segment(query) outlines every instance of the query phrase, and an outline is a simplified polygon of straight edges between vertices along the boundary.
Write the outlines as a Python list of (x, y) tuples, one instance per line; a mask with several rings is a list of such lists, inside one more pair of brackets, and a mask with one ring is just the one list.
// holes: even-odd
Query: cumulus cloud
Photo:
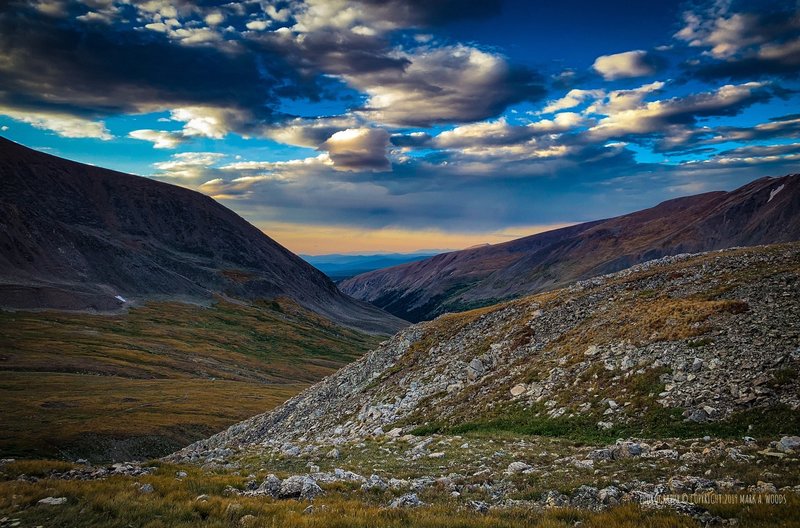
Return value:
[(699, 117), (735, 115), (743, 109), (757, 102), (768, 100), (771, 96), (763, 83), (751, 82), (738, 85), (725, 85), (713, 91), (668, 99), (640, 103), (633, 105), (626, 103), (623, 107), (604, 109), (610, 114), (601, 119), (588, 133), (593, 139), (604, 139), (624, 137), (628, 135), (642, 135), (658, 133), (667, 133), (671, 128), (694, 125)]
[(176, 132), (147, 129), (133, 130), (128, 134), (130, 138), (152, 142), (155, 149), (175, 149), (187, 140), (182, 134)]
[(582, 104), (586, 101), (597, 99), (605, 95), (604, 90), (594, 89), (590, 90), (584, 89), (572, 89), (563, 97), (548, 102), (542, 111), (546, 113), (550, 113), (573, 108)]
[(155, 163), (154, 167), (160, 171), (158, 175), (163, 178), (185, 180), (187, 183), (194, 182), (198, 183), (208, 178), (210, 173), (210, 169), (225, 157), (223, 154), (211, 152), (184, 152), (175, 154), (167, 161)]
[(717, 3), (703, 11), (689, 11), (684, 14), (684, 26), (675, 35), (676, 39), (686, 42), (689, 46), (703, 49), (708, 60), (695, 61), (689, 65), (693, 72), (706, 80), (720, 77), (735, 78), (756, 78), (767, 75), (796, 75), (800, 70), (800, 16), (795, 7), (782, 3), (783, 10), (765, 9), (757, 4), (751, 10), (731, 11), (729, 3)]
[(640, 77), (654, 74), (656, 71), (656, 66), (654, 61), (647, 51), (641, 50), (636, 50), (616, 54), (599, 56), (594, 62), (593, 66), (594, 70), (601, 74), (605, 80), (613, 80), (624, 78)]
[(405, 62), (405, 67), (355, 73), (344, 75), (347, 82), (367, 94), (368, 98), (362, 113), (369, 118), (387, 124), (406, 126), (427, 126), (438, 123), (467, 122), (495, 116), (513, 103), (538, 100), (544, 93), (539, 77), (529, 70), (512, 67), (503, 57), (468, 46), (458, 45), (438, 48), (421, 48), (412, 53), (397, 53), (396, 59)]
[(319, 147), (327, 151), (334, 166), (337, 170), (358, 171), (381, 171), (389, 169), (390, 164), (386, 154), (386, 150), (389, 143), (389, 134), (385, 129), (367, 128), (360, 128), (356, 129), (347, 129), (335, 133)]
[(290, 145), (317, 148), (335, 133), (350, 128), (357, 128), (359, 124), (358, 120), (352, 116), (336, 116), (334, 117), (306, 118), (294, 118), (277, 124), (266, 129), (264, 134), (278, 142)]
[(15, 120), (29, 124), (36, 128), (52, 131), (60, 136), (70, 138), (92, 138), (104, 140), (111, 140), (113, 136), (102, 121), (96, 121), (74, 116), (66, 113), (30, 110), (22, 110), (6, 106), (0, 104), (0, 114), (5, 115)]

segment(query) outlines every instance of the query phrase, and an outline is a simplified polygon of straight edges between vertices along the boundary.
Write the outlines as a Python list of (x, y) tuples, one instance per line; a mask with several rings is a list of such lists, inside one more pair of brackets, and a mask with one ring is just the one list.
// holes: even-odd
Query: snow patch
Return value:
[(127, 303), (128, 301), (126, 299), (119, 295), (116, 295), (115, 298), (120, 301), (124, 303)]
[(781, 185), (777, 187), (777, 188), (770, 191), (770, 195), (767, 203), (771, 202), (775, 195), (777, 195), (780, 191), (784, 189), (785, 185), (786, 184), (781, 184)]

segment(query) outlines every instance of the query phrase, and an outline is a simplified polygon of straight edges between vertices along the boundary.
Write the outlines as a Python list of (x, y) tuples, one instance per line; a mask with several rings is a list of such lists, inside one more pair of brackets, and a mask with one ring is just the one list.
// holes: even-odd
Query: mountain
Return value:
[(641, 262), (664, 256), (734, 247), (800, 240), (800, 174), (777, 178), (761, 178), (731, 192), (711, 192), (667, 201), (649, 209), (609, 219), (580, 224), (535, 235), (500, 244), (442, 254), (428, 259), (362, 274), (339, 283), (340, 289), (349, 295), (369, 302), (407, 320), (417, 321), (430, 319), (442, 313), (467, 309), (558, 287), (573, 281), (620, 270)]
[(245, 300), (286, 298), (342, 325), (374, 333), (393, 333), (406, 323), (370, 305), (347, 297), (324, 275), (227, 208), (203, 194), (161, 182), (70, 161), (37, 152), (0, 137), (0, 307), (19, 309), (115, 310), (151, 299), (174, 299), (210, 301), (215, 295)]
[[(286, 451), (286, 444), (296, 444), (298, 452), (323, 452), (331, 446), (354, 445), (375, 438), (378, 444), (409, 433), (426, 436), (437, 431), (446, 437), (471, 432), (539, 435), (595, 442), (633, 436), (640, 438), (700, 438), (706, 434), (726, 438), (798, 433), (800, 350), (800, 242), (666, 257), (556, 290), (411, 326), (356, 361), (271, 412), (249, 419), (173, 455), (174, 460), (202, 461), (236, 451), (244, 458), (263, 444)], [(429, 451), (414, 449), (391, 463), (397, 472), (411, 471)], [(449, 442), (445, 439), (435, 445), (427, 443), (433, 451)], [(455, 470), (445, 459), (444, 474)]]
[(374, 270), (422, 260), (433, 256), (441, 252), (423, 252), (418, 253), (400, 254), (352, 255), (335, 254), (323, 255), (300, 255), (303, 259), (324, 273), (334, 281), (339, 281)]

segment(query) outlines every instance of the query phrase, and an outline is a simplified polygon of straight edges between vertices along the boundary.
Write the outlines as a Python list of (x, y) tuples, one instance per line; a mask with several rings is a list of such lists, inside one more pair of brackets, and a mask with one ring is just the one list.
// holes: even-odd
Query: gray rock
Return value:
[(391, 508), (418, 507), (424, 504), (418, 497), (416, 493), (409, 493), (397, 498), (393, 500), (390, 504)]
[(140, 486), (139, 489), (140, 492), (146, 494), (152, 493), (154, 492), (154, 488), (151, 484), (147, 483)]
[(783, 452), (790, 452), (800, 451), (800, 436), (785, 436), (778, 442), (777, 449)]
[(256, 493), (276, 497), (279, 495), (282, 486), (282, 482), (277, 476), (273, 474), (269, 474), (256, 490)]
[(37, 504), (48, 505), (64, 505), (67, 501), (67, 497), (54, 497), (50, 496), (39, 500)]
[(530, 465), (520, 461), (516, 461), (509, 464), (507, 470), (508, 473), (517, 473), (525, 471), (532, 468)]
[(311, 499), (324, 493), (313, 478), (308, 476), (295, 475), (289, 477), (281, 482), (281, 485), (277, 495), (280, 499), (291, 498)]

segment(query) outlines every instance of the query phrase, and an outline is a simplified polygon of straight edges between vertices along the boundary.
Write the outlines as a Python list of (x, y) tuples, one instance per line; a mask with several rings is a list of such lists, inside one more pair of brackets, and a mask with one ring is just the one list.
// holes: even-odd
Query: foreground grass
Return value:
[[(168, 527), (323, 527), (327, 528), (418, 527), (510, 527), (573, 527), (578, 520), (588, 527), (629, 527), (674, 528), (699, 526), (694, 520), (666, 511), (646, 511), (635, 505), (627, 505), (596, 513), (567, 508), (541, 512), (511, 508), (495, 510), (482, 514), (466, 509), (434, 489), (421, 496), (429, 505), (414, 509), (390, 509), (385, 504), (392, 497), (391, 493), (366, 495), (356, 498), (344, 491), (330, 490), (314, 502), (314, 512), (304, 514), (309, 502), (229, 495), (225, 491), (226, 486), (242, 486), (247, 478), (233, 474), (206, 472), (194, 467), (161, 466), (155, 474), (140, 478), (117, 477), (102, 481), (67, 481), (44, 478), (36, 482), (10, 480), (23, 472), (44, 477), (53, 469), (65, 469), (58, 463), (26, 461), (9, 465), (0, 484), (0, 516), (18, 520), (21, 526), (97, 527), (122, 528), (133, 526), (145, 528)], [(750, 522), (743, 526), (793, 526), (791, 518), (775, 517), (776, 511), (747, 511)], [(38, 505), (37, 501), (48, 496), (67, 497), (67, 503), (59, 506)], [(140, 484), (152, 484), (153, 493), (141, 493)], [(174, 477), (177, 470), (188, 471), (188, 477), (180, 480)]]
[(145, 459), (163, 455), (250, 416), (267, 411), (372, 348), (379, 339), (334, 325), (288, 301), (243, 305), (219, 301), (211, 307), (177, 303), (152, 303), (119, 315), (42, 312), (0, 312), (0, 401), (5, 406), (0, 416), (0, 457), (55, 457), (106, 460)]
[[(419, 495), (427, 504), (421, 508), (393, 509), (385, 506), (395, 496), (390, 492), (355, 494), (340, 486), (329, 487), (324, 495), (313, 501), (313, 512), (306, 512), (309, 501), (279, 500), (262, 497), (242, 497), (226, 492), (227, 486), (242, 487), (249, 477), (218, 471), (207, 471), (194, 467), (161, 465), (154, 474), (139, 478), (116, 477), (100, 481), (66, 481), (47, 478), (51, 471), (68, 469), (69, 465), (62, 462), (24, 461), (7, 465), (0, 474), (0, 516), (24, 526), (95, 527), (113, 528), (214, 527), (398, 528), (403, 527), (513, 528), (534, 527), (548, 528), (582, 526), (596, 528), (623, 527), (676, 528), (701, 526), (692, 519), (669, 510), (646, 510), (635, 504), (628, 504), (597, 512), (568, 508), (537, 510), (517, 508), (494, 508), (484, 514), (478, 513), (459, 503), (442, 490), (432, 488)], [(726, 518), (737, 518), (741, 527), (800, 527), (797, 511), (800, 507), (800, 499), (788, 494), (789, 503), (784, 505), (710, 506), (711, 512)], [(57, 506), (38, 505), (38, 500), (50, 496), (67, 498), (66, 504)], [(15, 480), (22, 473), (41, 478), (35, 482)], [(144, 484), (152, 484), (154, 492), (142, 493), (139, 488)], [(182, 479), (176, 478), (176, 471), (186, 471), (189, 475)]]

